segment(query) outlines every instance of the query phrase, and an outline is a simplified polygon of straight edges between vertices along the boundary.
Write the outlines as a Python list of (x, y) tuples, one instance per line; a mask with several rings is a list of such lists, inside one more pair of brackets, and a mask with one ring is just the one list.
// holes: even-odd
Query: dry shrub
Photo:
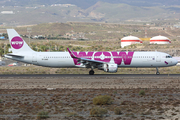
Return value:
[(145, 91), (144, 90), (140, 90), (139, 93), (139, 95), (144, 96), (145, 95)]
[(111, 97), (106, 95), (102, 95), (98, 96), (97, 95), (94, 99), (93, 97), (93, 104), (96, 105), (108, 105), (112, 103)]
[(107, 112), (107, 109), (102, 108), (98, 107), (93, 107), (95, 108), (91, 109), (90, 114), (92, 117), (103, 117), (106, 113), (107, 115), (108, 110)]
[(121, 115), (122, 113), (120, 108), (118, 107), (117, 106), (114, 110), (114, 113), (117, 115)]
[(42, 111), (40, 112), (38, 112), (37, 117), (37, 119), (44, 119), (49, 118), (48, 113), (49, 112)]

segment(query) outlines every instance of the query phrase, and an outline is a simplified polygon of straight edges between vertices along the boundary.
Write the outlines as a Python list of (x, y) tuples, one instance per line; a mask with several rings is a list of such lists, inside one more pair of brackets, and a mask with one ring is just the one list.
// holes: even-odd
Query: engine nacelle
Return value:
[(105, 72), (109, 72), (113, 73), (117, 72), (118, 66), (117, 64), (104, 64), (103, 67)]

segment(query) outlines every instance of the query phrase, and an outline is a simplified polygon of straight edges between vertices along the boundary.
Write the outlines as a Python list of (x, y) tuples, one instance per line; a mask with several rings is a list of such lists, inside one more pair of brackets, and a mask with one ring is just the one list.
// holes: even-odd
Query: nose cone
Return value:
[(176, 58), (172, 58), (172, 64), (175, 65), (179, 62), (178, 61)]

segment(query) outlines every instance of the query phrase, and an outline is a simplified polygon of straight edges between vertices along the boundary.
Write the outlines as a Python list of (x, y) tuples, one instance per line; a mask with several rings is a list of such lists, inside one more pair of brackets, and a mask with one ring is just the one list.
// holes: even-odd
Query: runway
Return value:
[(149, 77), (153, 77), (157, 78), (162, 77), (180, 77), (180, 74), (162, 74), (158, 75), (154, 74), (96, 74), (92, 75), (86, 74), (2, 74), (4, 75), (0, 74), (0, 78), (42, 78), (46, 77), (47, 78), (115, 78), (130, 77), (134, 77), (132, 78), (137, 77), (137, 78), (142, 77), (144, 78)]
[(57, 89), (61, 88), (66, 89), (70, 89), (74, 88), (78, 89), (82, 89), (86, 88), (95, 89), (108, 88), (106, 89), (116, 88), (120, 89), (145, 88), (176, 88), (180, 89), (180, 74), (169, 74), (171, 75), (165, 74), (158, 75), (152, 74), (97, 74), (93, 75), (83, 74), (16, 74), (12, 75), (0, 75), (0, 88), (3, 89), (35, 89), (33, 88), (41, 89), (45, 89), (50, 88)]

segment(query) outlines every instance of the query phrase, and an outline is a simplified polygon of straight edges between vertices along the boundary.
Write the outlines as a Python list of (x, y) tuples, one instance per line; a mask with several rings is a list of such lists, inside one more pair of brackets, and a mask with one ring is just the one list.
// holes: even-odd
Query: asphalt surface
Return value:
[(180, 74), (162, 74), (158, 75), (154, 74), (96, 74), (92, 75), (86, 74), (12, 74), (8, 75), (10, 74), (4, 75), (5, 74), (1, 75), (0, 73), (0, 78), (10, 77), (17, 78), (26, 78), (41, 77), (39, 78), (48, 77), (55, 77), (62, 78), (60, 77), (64, 78), (62, 77), (71, 78), (81, 78), (85, 77), (85, 78), (89, 77), (93, 78), (93, 77), (97, 78), (101, 78), (108, 77), (108, 78), (113, 77), (111, 78), (116, 77), (180, 77)]

